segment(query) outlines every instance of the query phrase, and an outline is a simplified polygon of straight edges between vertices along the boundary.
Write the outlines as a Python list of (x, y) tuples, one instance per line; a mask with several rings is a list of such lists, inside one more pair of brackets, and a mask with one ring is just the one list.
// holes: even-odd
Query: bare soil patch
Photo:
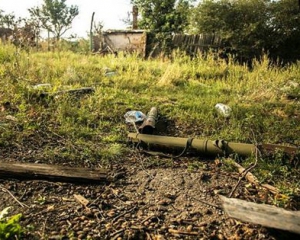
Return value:
[[(22, 181), (14, 179), (8, 180), (0, 180), (1, 186), (6, 189), (25, 206), (21, 207), (8, 192), (0, 191), (0, 209), (11, 205), (15, 213), (23, 213), (21, 224), (29, 231), (23, 239), (278, 239), (297, 238), (295, 234), (263, 227), (258, 225), (241, 222), (227, 217), (220, 207), (219, 193), (227, 197), (238, 180), (238, 174), (227, 170), (219, 163), (212, 159), (202, 160), (185, 157), (175, 161), (168, 159), (155, 159), (134, 152), (129, 156), (125, 156), (121, 163), (111, 165), (109, 172), (109, 181), (101, 184), (76, 184), (35, 180), (31, 181)], [(233, 196), (238, 198), (256, 202), (263, 202), (262, 192), (243, 180)], [(89, 201), (88, 206), (84, 206), (74, 199), (74, 194), (81, 195)], [(187, 163), (192, 160), (197, 160), (201, 162), (201, 167), (192, 169)], [(156, 167), (150, 164), (154, 160), (167, 163)]]

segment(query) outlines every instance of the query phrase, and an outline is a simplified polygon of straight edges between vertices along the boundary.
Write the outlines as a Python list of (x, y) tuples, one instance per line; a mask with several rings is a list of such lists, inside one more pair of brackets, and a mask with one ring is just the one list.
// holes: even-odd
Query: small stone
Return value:
[(159, 200), (157, 204), (160, 205), (164, 206), (168, 205), (168, 202), (165, 200), (160, 200), (160, 202)]
[(87, 224), (86, 222), (86, 227), (91, 227), (93, 224), (92, 220), (91, 222), (90, 220)]
[(121, 228), (125, 229), (126, 228), (130, 225), (129, 224), (128, 222), (124, 222), (121, 224)]
[(218, 234), (217, 235), (217, 239), (222, 240), (224, 239), (224, 236), (220, 233)]
[(75, 231), (79, 231), (80, 230), (80, 226), (77, 224), (73, 226), (73, 230)]
[(149, 221), (145, 221), (143, 224), (145, 225), (143, 226), (148, 226), (149, 225)]
[(114, 210), (112, 210), (108, 212), (107, 215), (109, 217), (114, 217), (116, 213)]
[(154, 238), (156, 240), (165, 240), (165, 237), (164, 236), (159, 234), (160, 235), (155, 235)]
[(129, 218), (131, 218), (131, 214), (129, 213), (125, 214), (124, 217), (128, 219)]
[(112, 227), (112, 223), (109, 223), (105, 224), (105, 226), (106, 230), (110, 230)]
[(67, 230), (64, 228), (60, 230), (60, 234), (63, 235), (67, 234)]
[(93, 213), (98, 213), (99, 211), (100, 210), (95, 208), (93, 209), (92, 210)]
[(85, 234), (79, 234), (78, 237), (78, 239), (85, 239)]
[(188, 225), (186, 229), (189, 233), (190, 232), (193, 230), (193, 226), (192, 225)]

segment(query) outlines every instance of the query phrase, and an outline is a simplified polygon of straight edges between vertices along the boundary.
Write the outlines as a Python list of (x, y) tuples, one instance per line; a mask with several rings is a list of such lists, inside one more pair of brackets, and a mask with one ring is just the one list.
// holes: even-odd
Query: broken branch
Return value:
[(198, 234), (198, 232), (194, 232), (190, 231), (192, 232), (179, 230), (173, 229), (168, 229), (168, 232), (175, 235), (184, 235), (197, 236)]
[(21, 207), (29, 207), (29, 206), (25, 204), (20, 202), (9, 190), (2, 186), (0, 186), (0, 189), (4, 192), (8, 193)]

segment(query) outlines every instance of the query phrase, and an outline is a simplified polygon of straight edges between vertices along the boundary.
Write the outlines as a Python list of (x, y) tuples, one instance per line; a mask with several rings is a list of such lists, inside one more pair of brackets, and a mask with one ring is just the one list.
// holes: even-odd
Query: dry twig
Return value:
[(242, 179), (246, 177), (254, 167), (256, 167), (258, 160), (258, 151), (259, 151), (257, 147), (256, 148), (255, 155), (256, 159), (255, 157), (255, 162), (252, 164), (241, 173), (240, 172), (240, 176), (239, 179), (237, 183), (229, 195), (229, 197), (230, 199), (240, 184)]
[(28, 209), (29, 206), (25, 204), (20, 202), (10, 191), (1, 185), (0, 184), (0, 189), (4, 192), (8, 193), (21, 207), (27, 207)]
[(192, 232), (179, 230), (173, 229), (168, 229), (168, 232), (172, 234), (179, 235), (187, 235), (196, 236), (200, 233), (196, 232), (194, 232), (190, 231)]
[(114, 218), (113, 217), (112, 223), (113, 223), (119, 219), (120, 218), (129, 213), (133, 212), (136, 208), (136, 206), (132, 207), (134, 208), (128, 209), (130, 210), (123, 212), (125, 213), (120, 214)]

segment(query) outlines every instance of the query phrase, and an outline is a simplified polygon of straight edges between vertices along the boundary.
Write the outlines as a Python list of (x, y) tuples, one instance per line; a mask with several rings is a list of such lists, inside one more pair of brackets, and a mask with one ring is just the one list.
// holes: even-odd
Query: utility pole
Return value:
[(137, 6), (133, 6), (132, 13), (133, 17), (132, 28), (134, 30), (138, 29), (138, 18), (137, 20), (138, 16), (138, 8)]
[(90, 26), (90, 51), (93, 52), (94, 50), (94, 46), (93, 31), (93, 25), (95, 12), (93, 12), (92, 15)]

